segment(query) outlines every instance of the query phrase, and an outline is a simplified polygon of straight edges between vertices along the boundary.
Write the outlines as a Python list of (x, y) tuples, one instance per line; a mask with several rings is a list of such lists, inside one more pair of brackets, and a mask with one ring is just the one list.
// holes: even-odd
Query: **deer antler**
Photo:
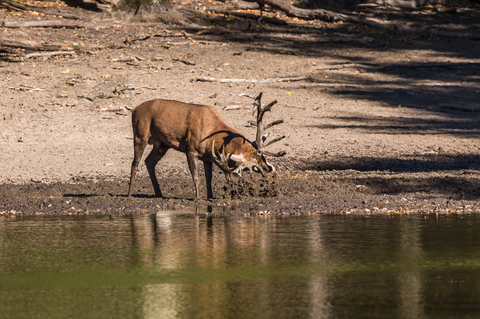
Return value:
[(226, 155), (225, 152), (225, 145), (222, 145), (222, 147), (220, 151), (218, 157), (215, 151), (215, 141), (213, 141), (212, 144), (212, 151), (211, 151), (213, 159), (215, 163), (223, 172), (227, 174), (231, 174), (233, 171), (228, 165), (230, 159), (232, 155), (233, 154)]

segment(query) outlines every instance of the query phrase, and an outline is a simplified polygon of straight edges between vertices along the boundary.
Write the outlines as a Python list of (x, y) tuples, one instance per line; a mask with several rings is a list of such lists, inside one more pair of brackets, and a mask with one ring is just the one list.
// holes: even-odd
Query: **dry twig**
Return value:
[[(280, 157), (285, 155), (287, 153), (284, 151), (273, 153), (265, 152), (264, 149), (265, 147), (281, 140), (286, 136), (279, 137), (269, 142), (268, 144), (264, 145), (264, 141), (265, 141), (269, 134), (270, 133), (264, 134), (265, 130), (275, 125), (283, 123), (283, 120), (278, 120), (266, 125), (263, 124), (263, 118), (266, 112), (271, 111), (272, 107), (278, 102), (275, 100), (263, 107), (261, 102), (262, 94), (261, 92), (252, 102), (254, 107), (254, 113), (256, 110), (256, 126), (257, 128), (255, 145), (258, 150), (259, 151), (266, 155)], [(246, 95), (242, 95), (250, 98), (252, 98)]]
[(196, 65), (194, 62), (190, 62), (190, 61), (183, 59), (179, 59), (175, 58), (171, 60), (174, 61), (184, 63), (184, 64), (193, 66)]
[(13, 89), (19, 91), (44, 91), (46, 90), (42, 89), (29, 85), (23, 84), (19, 84), (19, 86), (17, 87), (10, 87), (8, 88)]
[(195, 81), (208, 82), (232, 83), (264, 83), (285, 82), (291, 82), (300, 81), (308, 79), (308, 76), (299, 76), (301, 77), (280, 78), (258, 79), (219, 79), (208, 77), (196, 78)]

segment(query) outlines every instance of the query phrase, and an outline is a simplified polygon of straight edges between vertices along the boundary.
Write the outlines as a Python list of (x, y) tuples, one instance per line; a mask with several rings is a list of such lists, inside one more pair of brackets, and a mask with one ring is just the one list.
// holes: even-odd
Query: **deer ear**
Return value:
[[(265, 141), (269, 135), (271, 133), (267, 133), (265, 134), (261, 137), (262, 141), (262, 142), (266, 142)], [(258, 147), (256, 141), (255, 141), (251, 143), (254, 148), (257, 149), (258, 149)]]

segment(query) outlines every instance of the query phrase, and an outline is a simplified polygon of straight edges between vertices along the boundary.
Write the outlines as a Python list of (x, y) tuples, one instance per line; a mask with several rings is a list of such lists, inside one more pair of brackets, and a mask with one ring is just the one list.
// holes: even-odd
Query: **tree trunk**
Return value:
[(184, 17), (174, 8), (170, 0), (121, 0), (117, 6), (117, 11), (125, 12), (134, 16), (132, 20), (144, 22), (160, 22), (176, 24), (184, 24)]
[(249, 2), (256, 2), (261, 4), (268, 5), (275, 9), (285, 12), (288, 16), (295, 17), (307, 20), (320, 20), (329, 22), (340, 21), (347, 21), (348, 17), (345, 15), (322, 9), (317, 9), (313, 10), (303, 9), (295, 7), (286, 1), (280, 0), (243, 0)]

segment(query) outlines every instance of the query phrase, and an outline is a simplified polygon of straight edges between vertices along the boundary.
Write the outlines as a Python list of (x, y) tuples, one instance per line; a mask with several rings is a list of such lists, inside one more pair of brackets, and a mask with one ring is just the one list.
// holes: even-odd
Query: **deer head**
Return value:
[(277, 170), (269, 163), (267, 161), (264, 155), (255, 148), (253, 144), (247, 141), (233, 152), (229, 154), (226, 154), (225, 149), (225, 145), (222, 146), (218, 154), (215, 150), (215, 141), (213, 141), (211, 153), (214, 161), (221, 170), (225, 173), (240, 176), (243, 171), (252, 171), (260, 173), (263, 175), (267, 172), (275, 175)]
[(216, 154), (213, 141), (212, 146), (212, 153), (215, 163), (227, 174), (233, 174), (241, 176), (241, 172), (246, 170), (260, 173), (263, 175), (268, 172), (275, 176), (276, 172), (275, 167), (266, 161), (266, 156), (273, 156), (280, 157), (286, 155), (285, 151), (275, 153), (265, 152), (265, 147), (281, 140), (284, 136), (274, 139), (265, 145), (264, 143), (269, 135), (269, 133), (264, 134), (265, 130), (275, 125), (283, 123), (283, 120), (278, 120), (264, 126), (263, 121), (264, 114), (272, 108), (277, 102), (276, 100), (262, 108), (261, 102), (262, 92), (253, 100), (254, 110), (257, 112), (256, 117), (256, 128), (257, 126), (256, 139), (253, 143), (245, 142), (233, 152), (227, 155), (225, 152), (225, 145), (223, 145), (218, 155)]

